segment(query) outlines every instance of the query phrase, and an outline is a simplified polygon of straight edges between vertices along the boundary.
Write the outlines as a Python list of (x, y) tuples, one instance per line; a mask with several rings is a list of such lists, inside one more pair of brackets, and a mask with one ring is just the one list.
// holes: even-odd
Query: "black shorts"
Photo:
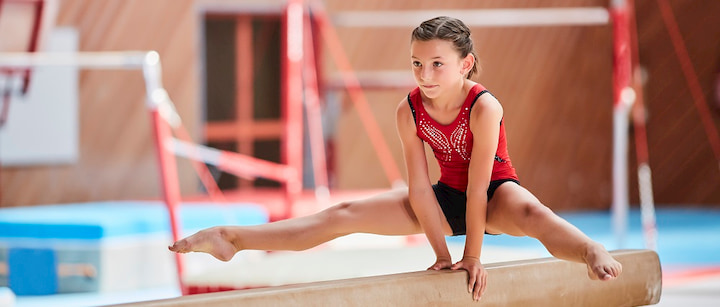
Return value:
[[(462, 235), (466, 235), (466, 206), (467, 198), (466, 193), (453, 188), (439, 181), (437, 184), (433, 185), (433, 189), (439, 204), (453, 232), (453, 236)], [(519, 181), (510, 178), (491, 181), (488, 187), (487, 193), (488, 201), (492, 198), (497, 188), (502, 184), (509, 181), (514, 182), (519, 185)]]

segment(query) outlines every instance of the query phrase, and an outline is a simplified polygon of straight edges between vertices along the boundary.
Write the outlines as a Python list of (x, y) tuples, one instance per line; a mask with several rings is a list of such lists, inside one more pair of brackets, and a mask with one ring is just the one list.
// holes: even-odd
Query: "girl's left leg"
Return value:
[(602, 245), (592, 240), (577, 228), (554, 213), (525, 188), (512, 182), (506, 182), (498, 187), (488, 205), (486, 229), (487, 233), (503, 233), (515, 236), (529, 236), (539, 240), (553, 256), (562, 259), (587, 264), (589, 278), (606, 280), (616, 278), (622, 272), (622, 265), (613, 258)]

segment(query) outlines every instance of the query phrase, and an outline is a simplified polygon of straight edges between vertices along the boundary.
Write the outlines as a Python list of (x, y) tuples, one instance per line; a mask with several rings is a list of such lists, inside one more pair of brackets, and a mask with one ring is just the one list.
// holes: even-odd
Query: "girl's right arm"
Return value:
[(412, 112), (406, 100), (402, 100), (396, 111), (396, 120), (397, 130), (401, 140), (408, 176), (409, 199), (412, 209), (418, 220), (437, 257), (437, 262), (428, 269), (438, 270), (451, 267), (452, 261), (445, 239), (442, 223), (443, 214), (438, 204), (429, 179), (424, 146), (422, 140), (416, 135), (416, 126)]

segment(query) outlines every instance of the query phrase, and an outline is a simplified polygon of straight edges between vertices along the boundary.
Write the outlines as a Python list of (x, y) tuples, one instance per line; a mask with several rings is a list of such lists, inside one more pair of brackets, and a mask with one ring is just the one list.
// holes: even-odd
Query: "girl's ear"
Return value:
[(462, 59), (462, 69), (463, 75), (467, 76), (474, 66), (476, 60), (472, 53), (468, 53), (466, 57)]

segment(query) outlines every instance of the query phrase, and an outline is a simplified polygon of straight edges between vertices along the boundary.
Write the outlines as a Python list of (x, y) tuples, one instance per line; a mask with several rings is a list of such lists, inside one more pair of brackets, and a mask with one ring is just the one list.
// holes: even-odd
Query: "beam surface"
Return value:
[(467, 275), (465, 271), (426, 271), (273, 287), (193, 295), (161, 300), (133, 303), (115, 306), (150, 306), (154, 307), (169, 306), (639, 306), (659, 303), (661, 292), (661, 270), (658, 254), (649, 250), (619, 250), (610, 253), (623, 265), (623, 274), (614, 281), (589, 280), (586, 265), (551, 258), (547, 258), (488, 264), (484, 266), (488, 272), (487, 289), (480, 302), (473, 302), (466, 285)]

